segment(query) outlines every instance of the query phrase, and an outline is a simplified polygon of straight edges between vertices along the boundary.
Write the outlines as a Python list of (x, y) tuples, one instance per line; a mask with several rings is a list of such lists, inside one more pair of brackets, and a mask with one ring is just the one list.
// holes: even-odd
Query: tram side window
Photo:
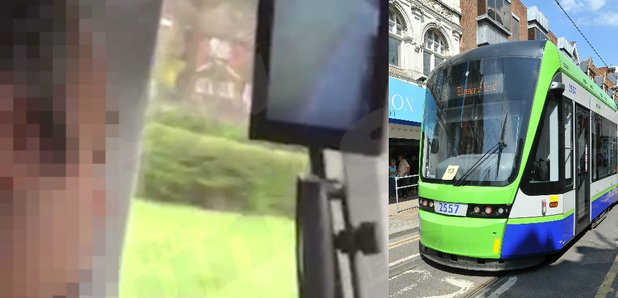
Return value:
[(594, 181), (598, 180), (600, 168), (600, 143), (599, 138), (601, 127), (602, 120), (600, 116), (596, 114), (592, 114), (592, 127), (591, 131), (592, 139), (592, 180)]
[(617, 161), (618, 155), (618, 150), (616, 142), (617, 132), (618, 126), (610, 121), (606, 119), (608, 128), (608, 134), (606, 138), (608, 143), (608, 161), (609, 165), (608, 170), (608, 176), (611, 175), (616, 174), (618, 165)]
[(618, 137), (618, 125), (614, 124), (613, 126), (612, 133), (613, 131), (614, 135), (612, 138), (612, 148), (613, 150), (611, 155), (612, 161), (612, 166), (613, 174), (614, 174), (618, 173), (618, 144), (616, 141), (616, 137)]
[(592, 139), (592, 177), (594, 181), (607, 177), (616, 173), (616, 146), (615, 142), (616, 136), (616, 125), (609, 120), (597, 114), (593, 114)]
[(531, 169), (530, 182), (532, 183), (555, 182), (559, 180), (559, 111), (557, 103), (552, 100), (546, 102), (546, 109), (544, 117), (541, 121), (541, 133), (537, 149), (534, 155), (533, 165)]
[(616, 142), (617, 132), (618, 126), (608, 120), (610, 124), (610, 137), (609, 135), (608, 140), (610, 143), (610, 149), (609, 158), (610, 164), (609, 171), (608, 175), (612, 175), (617, 173), (618, 161), (617, 163), (618, 155), (618, 150)]
[(573, 154), (574, 154), (572, 145), (573, 143), (572, 139), (573, 133), (572, 131), (573, 127), (573, 105), (571, 101), (564, 100), (563, 105), (563, 113), (564, 135), (564, 153), (565, 175), (565, 187), (572, 187), (572, 180), (573, 158)]

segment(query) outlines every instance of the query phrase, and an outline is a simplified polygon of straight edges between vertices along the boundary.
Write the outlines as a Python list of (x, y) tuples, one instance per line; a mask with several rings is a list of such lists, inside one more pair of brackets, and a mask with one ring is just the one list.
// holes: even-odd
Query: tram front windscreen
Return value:
[(540, 59), (512, 57), (488, 58), (455, 64), (445, 63), (433, 72), (428, 81), (428, 88), (423, 123), (421, 176), (424, 181), (436, 183), (456, 183), (463, 176), (471, 185), (490, 185), (494, 186), (508, 184), (513, 178), (526, 134), (528, 123), (539, 71)]

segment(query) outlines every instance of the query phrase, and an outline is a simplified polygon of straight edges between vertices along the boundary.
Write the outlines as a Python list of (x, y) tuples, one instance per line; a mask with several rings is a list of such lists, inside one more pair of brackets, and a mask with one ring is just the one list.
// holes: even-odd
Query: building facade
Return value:
[(460, 24), (461, 12), (459, 0), (389, 0), (389, 147), (392, 159), (401, 152), (409, 159), (418, 154), (420, 134), (420, 128), (426, 91), (424, 85), (425, 80), (431, 71), (443, 61), (459, 53), (462, 30)]
[(580, 62), (579, 52), (575, 41), (569, 42), (566, 38), (562, 37), (561, 37), (557, 39), (557, 45), (559, 49), (569, 57), (572, 59), (575, 64), (579, 64)]
[(424, 1), (410, 0), (389, 0), (389, 29), (390, 33), (389, 44), (389, 73), (393, 77), (409, 81), (414, 81), (427, 76), (432, 69), (446, 59), (459, 53), (459, 44), (462, 33), (460, 24), (461, 12), (459, 0), (428, 0)]
[(549, 20), (547, 18), (536, 6), (531, 6), (533, 7), (528, 8), (527, 14), (528, 18), (528, 40), (549, 40), (557, 46), (557, 39), (555, 35), (550, 30)]
[(535, 6), (528, 8), (519, 0), (461, 0), (462, 16), (461, 21), (463, 34), (460, 45), (460, 52), (465, 52), (481, 46), (519, 40), (548, 40), (557, 45), (559, 40), (550, 29), (549, 21), (543, 13)]

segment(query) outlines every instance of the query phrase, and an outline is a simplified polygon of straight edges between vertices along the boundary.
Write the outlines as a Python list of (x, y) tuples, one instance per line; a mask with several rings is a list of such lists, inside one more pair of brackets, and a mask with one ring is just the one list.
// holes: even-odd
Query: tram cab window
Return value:
[[(559, 111), (557, 101), (549, 99), (546, 103), (544, 116), (540, 122), (540, 136), (536, 151), (530, 156), (534, 159), (531, 161), (532, 165), (530, 169), (530, 183), (554, 182), (559, 181), (559, 121)], [(554, 97), (548, 97), (548, 99), (553, 98)]]

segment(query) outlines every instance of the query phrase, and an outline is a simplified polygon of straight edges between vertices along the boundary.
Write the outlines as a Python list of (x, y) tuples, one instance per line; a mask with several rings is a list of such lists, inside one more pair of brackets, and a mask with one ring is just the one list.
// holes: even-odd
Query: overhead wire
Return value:
[(596, 49), (581, 30), (562, 6), (558, 0), (554, 0), (556, 3), (571, 22), (579, 33), (580, 33), (585, 40), (595, 53), (598, 56), (605, 66), (605, 67), (609, 68), (608, 64), (605, 61), (601, 56)]

